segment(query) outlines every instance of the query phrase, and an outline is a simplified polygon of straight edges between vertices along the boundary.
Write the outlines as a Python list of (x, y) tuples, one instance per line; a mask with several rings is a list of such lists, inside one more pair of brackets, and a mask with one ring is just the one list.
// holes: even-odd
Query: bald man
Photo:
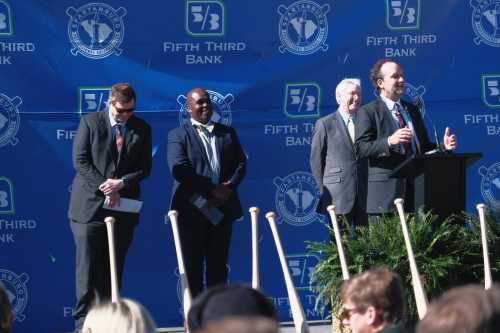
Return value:
[(246, 168), (246, 158), (235, 131), (233, 128), (211, 121), (213, 112), (211, 100), (207, 92), (200, 88), (194, 88), (187, 93), (187, 111), (190, 115), (190, 120), (169, 132), (167, 151), (169, 168), (174, 180), (171, 202), (171, 209), (178, 211), (179, 230), (190, 288), (193, 298), (203, 290), (204, 271), (206, 275), (207, 287), (227, 283), (227, 265), (232, 228), (232, 222), (242, 216), (241, 204), (236, 190), (245, 176)]

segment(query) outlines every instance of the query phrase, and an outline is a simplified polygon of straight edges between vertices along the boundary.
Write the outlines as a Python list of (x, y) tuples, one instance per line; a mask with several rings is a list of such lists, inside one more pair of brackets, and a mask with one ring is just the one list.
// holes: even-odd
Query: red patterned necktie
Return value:
[(400, 107), (398, 103), (396, 103), (394, 107), (395, 109), (395, 113), (399, 124), (399, 128), (403, 128), (405, 127), (405, 123), (401, 113), (400, 112)]
[(121, 152), (123, 145), (123, 137), (121, 131), (121, 125), (117, 124), (114, 126), (115, 130), (115, 141), (118, 154), (119, 153)]
[[(395, 112), (395, 114), (397, 118), (399, 126), (399, 128), (403, 128), (406, 126), (402, 115), (400, 111), (400, 104), (396, 103), (394, 106)], [(405, 153), (411, 152), (411, 146), (409, 142), (407, 143), (403, 143), (402, 145), (405, 151)]]

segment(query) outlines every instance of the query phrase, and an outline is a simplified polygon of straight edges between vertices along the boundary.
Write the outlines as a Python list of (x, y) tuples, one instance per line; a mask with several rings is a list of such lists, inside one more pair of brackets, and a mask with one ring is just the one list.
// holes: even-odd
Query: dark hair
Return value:
[(11, 305), (3, 284), (0, 281), (0, 332), (5, 333), (10, 332), (12, 322), (14, 318), (11, 308)]
[(376, 88), (378, 92), (380, 89), (377, 84), (378, 79), (383, 79), (383, 75), (381, 73), (381, 68), (385, 63), (390, 62), (394, 62), (394, 61), (388, 58), (384, 58), (379, 60), (378, 60), (373, 66), (370, 71), (370, 80), (375, 88)]
[(351, 278), (344, 283), (341, 290), (341, 298), (343, 303), (352, 302), (359, 310), (363, 311), (372, 306), (381, 314), (383, 322), (387, 324), (391, 323), (395, 323), (403, 318), (404, 312), (404, 294), (400, 276), (385, 267), (368, 270)]
[(263, 317), (277, 320), (276, 310), (273, 305), (264, 294), (257, 290), (247, 286), (238, 284), (228, 286), (222, 285), (210, 288), (195, 298), (188, 314), (188, 326), (193, 330), (203, 328), (206, 323), (212, 321), (218, 321), (232, 317)]
[(482, 286), (476, 285), (470, 285), (456, 288), (454, 288), (448, 291), (430, 305), (426, 315), (419, 323), (417, 327), (417, 333), (493, 333), (500, 332), (500, 288), (495, 286), (488, 290), (484, 290)]
[(110, 89), (110, 93), (109, 97), (110, 101), (115, 102), (115, 101), (121, 103), (128, 103), (133, 100), (135, 101), (136, 99), (136, 94), (134, 90), (129, 83), (118, 83), (113, 85)]

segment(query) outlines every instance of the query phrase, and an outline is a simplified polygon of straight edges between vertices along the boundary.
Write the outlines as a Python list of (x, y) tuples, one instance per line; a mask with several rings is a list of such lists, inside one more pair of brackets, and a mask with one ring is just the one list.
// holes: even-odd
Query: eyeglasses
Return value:
[(356, 308), (343, 308), (341, 313), (340, 315), (340, 319), (341, 321), (345, 320), (349, 320), (351, 316), (355, 313), (359, 313), (363, 311), (363, 310)]
[(117, 113), (121, 114), (124, 113), (130, 113), (135, 111), (135, 106), (131, 108), (120, 108), (116, 107), (116, 101), (113, 101), (111, 102), (113, 106)]

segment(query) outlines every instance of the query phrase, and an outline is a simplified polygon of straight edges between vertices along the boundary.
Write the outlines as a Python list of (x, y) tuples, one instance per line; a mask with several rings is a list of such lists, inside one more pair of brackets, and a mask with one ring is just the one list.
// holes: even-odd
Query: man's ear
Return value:
[(379, 315), (375, 308), (373, 306), (369, 306), (366, 311), (367, 318), (368, 322), (370, 325), (374, 325), (378, 323), (379, 319), (380, 321)]
[(378, 78), (376, 81), (377, 86), (381, 89), (382, 88), (383, 80), (384, 79)]

